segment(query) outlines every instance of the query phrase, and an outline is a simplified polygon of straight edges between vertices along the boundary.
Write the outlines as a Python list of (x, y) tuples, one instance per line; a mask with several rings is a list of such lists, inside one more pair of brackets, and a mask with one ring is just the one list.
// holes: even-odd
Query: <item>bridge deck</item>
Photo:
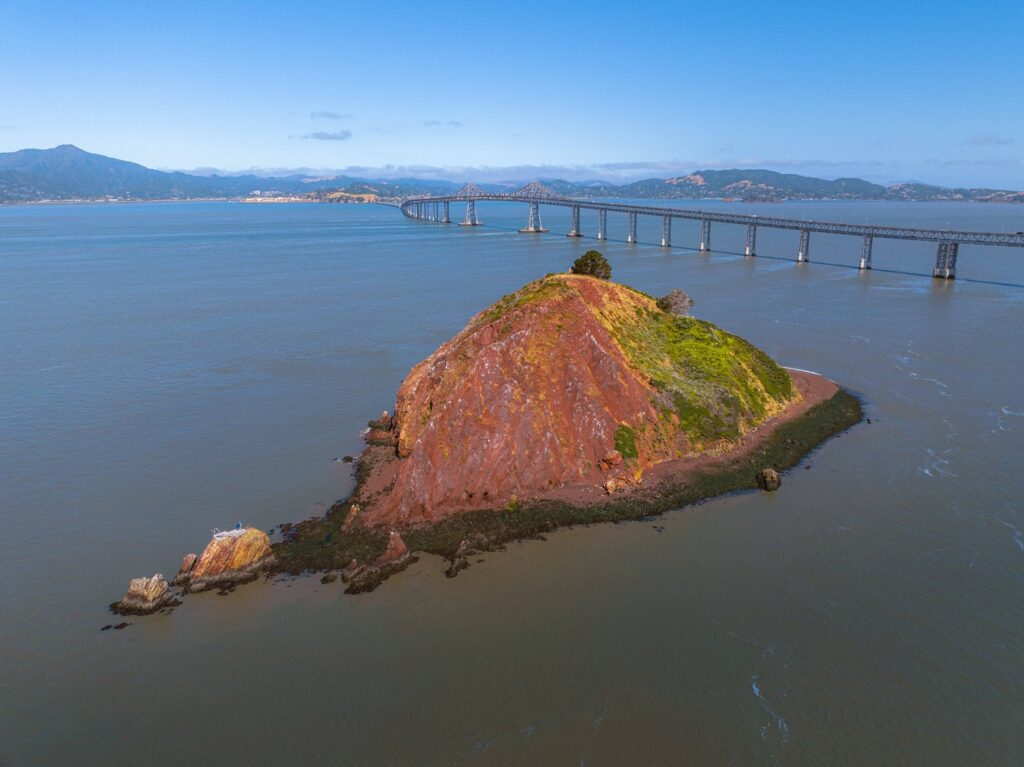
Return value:
[(1009, 233), (930, 229), (830, 222), (741, 214), (586, 200), (555, 196), (538, 196), (515, 194), (485, 194), (409, 198), (401, 203), (401, 210), (408, 216), (415, 218), (408, 208), (419, 203), (433, 203), (482, 201), (522, 202), (592, 210), (715, 222), (732, 224), (878, 238), (1018, 247), (1024, 247), (1024, 233)]

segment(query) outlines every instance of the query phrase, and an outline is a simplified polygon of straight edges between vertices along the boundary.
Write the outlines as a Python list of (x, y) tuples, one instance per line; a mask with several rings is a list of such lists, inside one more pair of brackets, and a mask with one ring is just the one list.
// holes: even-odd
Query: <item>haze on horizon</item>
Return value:
[(969, 8), (949, 3), (693, 3), (589, 3), (480, 5), (468, 3), (359, 5), (252, 3), (149, 5), (0, 0), (0, 136), (0, 152), (65, 144), (159, 168), (191, 169), (312, 168), (367, 175), (492, 179), (535, 176), (626, 181), (708, 168), (755, 167), (827, 177), (856, 176), (879, 182), (911, 179), (950, 186), (1024, 187), (1024, 56), (1018, 43), (1024, 4), (1000, 1)]

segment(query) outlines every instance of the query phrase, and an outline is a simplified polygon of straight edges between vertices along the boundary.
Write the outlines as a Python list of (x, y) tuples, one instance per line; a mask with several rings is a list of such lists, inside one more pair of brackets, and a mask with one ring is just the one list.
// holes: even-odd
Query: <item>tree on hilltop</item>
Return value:
[(611, 266), (603, 254), (595, 250), (589, 250), (585, 254), (574, 261), (570, 270), (574, 274), (579, 274), (591, 276), (605, 280), (611, 280)]

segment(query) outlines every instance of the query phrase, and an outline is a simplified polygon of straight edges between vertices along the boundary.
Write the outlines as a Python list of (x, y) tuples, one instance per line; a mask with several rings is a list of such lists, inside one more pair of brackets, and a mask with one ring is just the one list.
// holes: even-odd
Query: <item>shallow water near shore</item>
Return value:
[[(0, 764), (175, 764), (201, 756), (227, 764), (334, 763), (357, 764), (1017, 764), (1024, 750), (1024, 358), (1024, 252), (963, 246), (957, 282), (931, 281), (932, 244), (875, 242), (875, 271), (857, 273), (858, 239), (811, 235), (811, 264), (795, 264), (796, 233), (758, 232), (759, 258), (742, 258), (743, 229), (714, 226), (711, 253), (565, 238), (567, 215), (544, 209), (549, 236), (519, 235), (527, 211), (517, 206), (480, 204), (481, 229), (419, 224), (379, 206), (171, 203), (0, 208), (0, 530)], [(203, 547), (211, 529), (243, 522), (267, 528), (322, 512), (352, 487), (352, 466), (331, 459), (360, 451), (364, 423), (390, 406), (408, 369), (464, 326), (470, 315), (533, 278), (560, 270), (591, 246), (608, 254), (616, 279), (658, 296), (680, 286), (696, 300), (695, 314), (754, 342), (783, 364), (823, 373), (861, 395), (870, 420), (822, 447), (784, 477), (780, 492), (735, 494), (647, 521), (566, 530), (481, 557), (455, 579), (444, 578), (444, 562), (428, 555), (372, 593), (352, 597), (314, 577), (256, 582), (225, 596), (193, 595), (171, 614), (132, 619), (126, 630), (99, 631), (117, 619), (105, 610), (135, 576), (174, 572), (183, 554)], [(701, 202), (692, 206), (808, 218), (1007, 231), (1024, 230), (1024, 206), (823, 202), (752, 205)], [(698, 227), (676, 223), (674, 242), (696, 246)], [(640, 240), (656, 243), (661, 222), (641, 219)], [(609, 217), (611, 235), (624, 239), (625, 221)]]

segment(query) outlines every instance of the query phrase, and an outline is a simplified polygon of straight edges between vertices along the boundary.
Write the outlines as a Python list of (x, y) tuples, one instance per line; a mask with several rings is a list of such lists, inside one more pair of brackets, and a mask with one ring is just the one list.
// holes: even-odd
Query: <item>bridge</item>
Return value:
[(476, 211), (476, 202), (484, 201), (525, 203), (528, 207), (527, 225), (519, 232), (530, 233), (548, 232), (542, 225), (540, 205), (569, 208), (571, 213), (568, 237), (582, 237), (581, 210), (596, 211), (598, 216), (597, 240), (608, 238), (607, 213), (624, 214), (627, 218), (627, 243), (637, 243), (637, 220), (640, 215), (661, 218), (661, 247), (672, 248), (672, 223), (677, 219), (700, 221), (699, 251), (710, 251), (712, 223), (746, 226), (745, 256), (756, 256), (756, 236), (759, 228), (791, 230), (799, 233), (796, 262), (809, 262), (810, 233), (840, 234), (861, 238), (859, 270), (871, 270), (873, 243), (876, 238), (935, 242), (938, 248), (932, 277), (943, 279), (955, 279), (958, 253), (960, 244), (1024, 247), (1024, 232), (1008, 233), (944, 230), (842, 223), (683, 209), (577, 199), (555, 195), (537, 182), (532, 182), (518, 191), (511, 193), (489, 193), (471, 184), (452, 195), (408, 198), (398, 206), (406, 216), (415, 220), (450, 224), (450, 204), (466, 202), (466, 213), (459, 226), (476, 226), (481, 224)]

